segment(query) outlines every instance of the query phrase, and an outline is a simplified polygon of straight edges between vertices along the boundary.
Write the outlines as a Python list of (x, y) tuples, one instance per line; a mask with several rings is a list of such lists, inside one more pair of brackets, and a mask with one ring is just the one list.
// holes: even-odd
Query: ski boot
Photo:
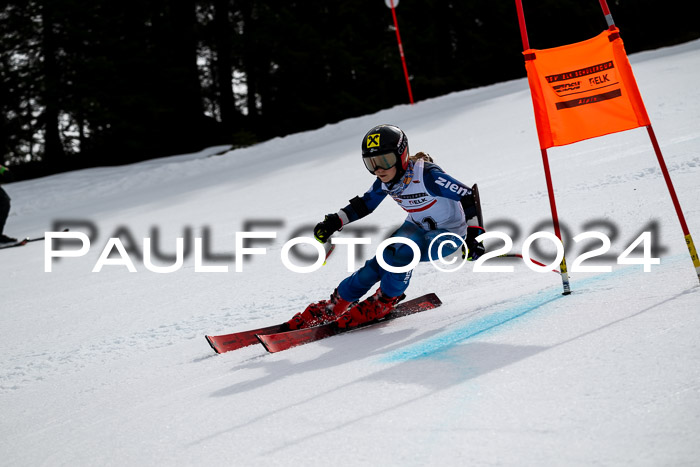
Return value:
[(383, 294), (380, 287), (374, 294), (350, 309), (337, 319), (337, 323), (340, 328), (349, 328), (356, 327), (364, 323), (380, 319), (385, 316), (393, 310), (395, 305), (406, 296), (402, 294), (400, 297), (389, 297)]
[(343, 299), (339, 295), (336, 288), (329, 300), (324, 300), (311, 304), (302, 312), (295, 314), (293, 318), (286, 323), (289, 330), (293, 330), (312, 327), (332, 321), (336, 320), (340, 316), (347, 310), (351, 303)]
[(18, 239), (7, 236), (3, 234), (4, 235), (0, 235), (0, 244), (6, 244), (17, 243), (18, 241)]

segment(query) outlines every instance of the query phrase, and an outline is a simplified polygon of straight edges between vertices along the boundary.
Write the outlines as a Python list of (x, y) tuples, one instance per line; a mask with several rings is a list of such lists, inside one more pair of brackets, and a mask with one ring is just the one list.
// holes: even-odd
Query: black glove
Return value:
[(485, 253), (485, 248), (482, 242), (477, 242), (475, 238), (486, 232), (482, 227), (476, 226), (468, 226), (467, 231), (466, 242), (468, 249), (468, 261), (476, 261), (479, 257)]
[(331, 235), (342, 228), (342, 222), (340, 218), (336, 213), (326, 215), (324, 220), (316, 225), (314, 229), (314, 235), (316, 239), (322, 243), (326, 243)]

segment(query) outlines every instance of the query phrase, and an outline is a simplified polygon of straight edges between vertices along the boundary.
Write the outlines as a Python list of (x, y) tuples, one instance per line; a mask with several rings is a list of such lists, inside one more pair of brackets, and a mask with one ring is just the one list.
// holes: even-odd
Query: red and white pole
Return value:
[[(553, 225), (557, 238), (563, 243), (554, 193), (553, 184), (549, 164), (547, 150), (541, 149), (542, 158), (552, 217)], [(518, 16), (521, 35), (524, 51), (530, 48), (522, 4), (522, 0), (516, 0), (516, 7)], [(569, 275), (565, 257), (563, 257), (560, 266), (560, 271), (563, 289), (563, 294), (567, 295), (571, 293)]]
[(609, 28), (611, 29), (615, 28), (615, 24), (611, 13), (606, 0), (599, 0), (604, 15)]
[(414, 102), (410, 82), (409, 76), (406, 63), (402, 45), (397, 18), (395, 10), (399, 0), (386, 0), (387, 6), (391, 9), (396, 33), (399, 51), (402, 63), (410, 102), (413, 106)]
[[(659, 144), (651, 124), (646, 127), (661, 170), (665, 181), (681, 227), (692, 262), (699, 280), (700, 280), (700, 259), (692, 238), (669, 173)], [(608, 25), (611, 30), (616, 27), (606, 0), (599, 0), (602, 9)]]

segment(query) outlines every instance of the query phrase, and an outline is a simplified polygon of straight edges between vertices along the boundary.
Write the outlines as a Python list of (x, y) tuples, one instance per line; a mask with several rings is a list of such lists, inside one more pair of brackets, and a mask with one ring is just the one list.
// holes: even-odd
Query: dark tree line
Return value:
[[(252, 0), (25, 0), (0, 2), (0, 163), (10, 164), (27, 176), (89, 166), (126, 163), (152, 157), (193, 151), (216, 144), (243, 145), (376, 111), (408, 100), (391, 15), (383, 0), (270, 1)], [(401, 0), (397, 11), (414, 97), (418, 100), (525, 75), (514, 0)], [(694, 18), (691, 0), (668, 0), (662, 4), (648, 0), (608, 0), (629, 52), (673, 44), (700, 37), (700, 27)], [(592, 37), (607, 27), (597, 0), (523, 0), (532, 48), (547, 48)]]

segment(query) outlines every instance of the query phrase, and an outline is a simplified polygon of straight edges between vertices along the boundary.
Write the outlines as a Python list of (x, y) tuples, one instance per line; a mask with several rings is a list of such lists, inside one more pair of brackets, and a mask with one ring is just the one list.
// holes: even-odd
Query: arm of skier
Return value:
[(381, 182), (378, 178), (370, 189), (361, 197), (357, 196), (351, 200), (349, 204), (337, 213), (327, 214), (324, 220), (314, 227), (314, 235), (316, 239), (323, 243), (327, 242), (331, 235), (337, 231), (341, 230), (343, 226), (360, 219), (368, 215), (376, 209), (376, 208), (387, 195), (381, 188)]

